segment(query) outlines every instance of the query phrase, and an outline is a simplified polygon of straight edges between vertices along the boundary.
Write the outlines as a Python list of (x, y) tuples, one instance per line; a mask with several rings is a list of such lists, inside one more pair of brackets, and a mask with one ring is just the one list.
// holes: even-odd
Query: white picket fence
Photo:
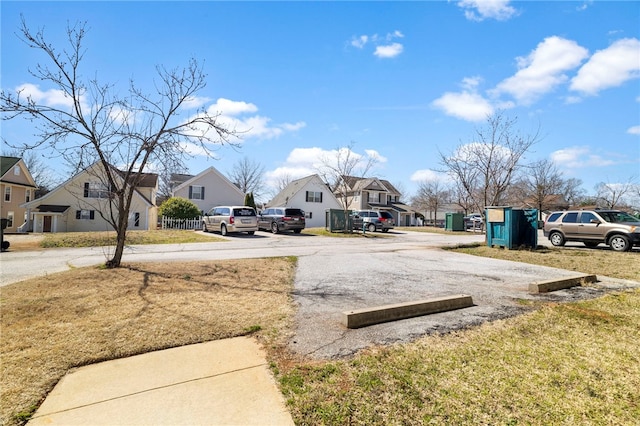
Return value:
[(162, 229), (173, 229), (194, 230), (198, 230), (202, 229), (202, 218), (198, 217), (193, 219), (176, 219), (162, 216), (161, 225)]

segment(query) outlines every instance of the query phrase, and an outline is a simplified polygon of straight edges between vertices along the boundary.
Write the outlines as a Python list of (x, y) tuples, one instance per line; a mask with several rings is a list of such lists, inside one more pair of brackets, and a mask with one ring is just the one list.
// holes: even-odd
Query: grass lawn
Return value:
[[(640, 290), (614, 293), (598, 299), (568, 304), (541, 303), (528, 314), (445, 335), (424, 336), (413, 343), (370, 349), (349, 359), (319, 362), (300, 359), (285, 350), (284, 343), (292, 331), (294, 308), (291, 296), (296, 264), (295, 258), (272, 258), (202, 262), (129, 264), (120, 269), (82, 268), (34, 279), (0, 288), (0, 373), (0, 425), (22, 425), (64, 373), (77, 366), (170, 347), (254, 333), (265, 344), (275, 374), (297, 425), (390, 424), (636, 424), (640, 414)], [(480, 246), (456, 249), (474, 254), (546, 265), (588, 273), (637, 280), (640, 274), (636, 253), (617, 253), (607, 250), (563, 250), (511, 251)], [(217, 237), (202, 235), (208, 242)]]

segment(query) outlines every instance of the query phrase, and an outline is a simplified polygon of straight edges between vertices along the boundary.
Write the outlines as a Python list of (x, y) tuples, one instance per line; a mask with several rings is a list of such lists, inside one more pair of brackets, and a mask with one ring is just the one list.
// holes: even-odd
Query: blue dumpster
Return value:
[(489, 207), (485, 209), (486, 217), (486, 223), (487, 245), (491, 247), (497, 246), (511, 249), (523, 247), (532, 248), (537, 248), (537, 242), (538, 229), (537, 218), (537, 209), (514, 209), (511, 207)]

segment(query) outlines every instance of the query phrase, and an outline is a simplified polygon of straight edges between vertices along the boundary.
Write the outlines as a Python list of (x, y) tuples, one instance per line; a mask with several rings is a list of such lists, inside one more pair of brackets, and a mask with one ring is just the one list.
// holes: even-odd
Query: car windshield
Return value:
[(393, 217), (390, 213), (386, 212), (381, 212), (381, 217), (388, 219), (392, 219)]
[(605, 220), (611, 223), (635, 222), (640, 222), (640, 219), (637, 218), (627, 213), (623, 212), (598, 212)]

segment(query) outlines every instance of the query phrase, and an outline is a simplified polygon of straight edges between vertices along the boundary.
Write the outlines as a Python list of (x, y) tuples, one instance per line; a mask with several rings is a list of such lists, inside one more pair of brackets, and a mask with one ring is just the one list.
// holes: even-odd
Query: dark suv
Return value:
[(378, 230), (384, 232), (388, 232), (389, 229), (393, 229), (395, 222), (393, 217), (388, 211), (364, 210), (352, 212), (353, 220), (353, 225), (354, 229), (365, 229), (371, 232)]
[(640, 219), (618, 210), (572, 210), (551, 213), (545, 222), (543, 229), (544, 234), (554, 246), (562, 246), (568, 241), (575, 241), (582, 242), (588, 247), (594, 247), (603, 242), (616, 251), (628, 251), (635, 245), (640, 245)]
[(304, 229), (306, 224), (304, 211), (298, 208), (280, 207), (270, 207), (261, 212), (258, 218), (258, 229), (270, 231), (275, 234), (281, 231), (292, 231), (295, 233), (299, 233)]

